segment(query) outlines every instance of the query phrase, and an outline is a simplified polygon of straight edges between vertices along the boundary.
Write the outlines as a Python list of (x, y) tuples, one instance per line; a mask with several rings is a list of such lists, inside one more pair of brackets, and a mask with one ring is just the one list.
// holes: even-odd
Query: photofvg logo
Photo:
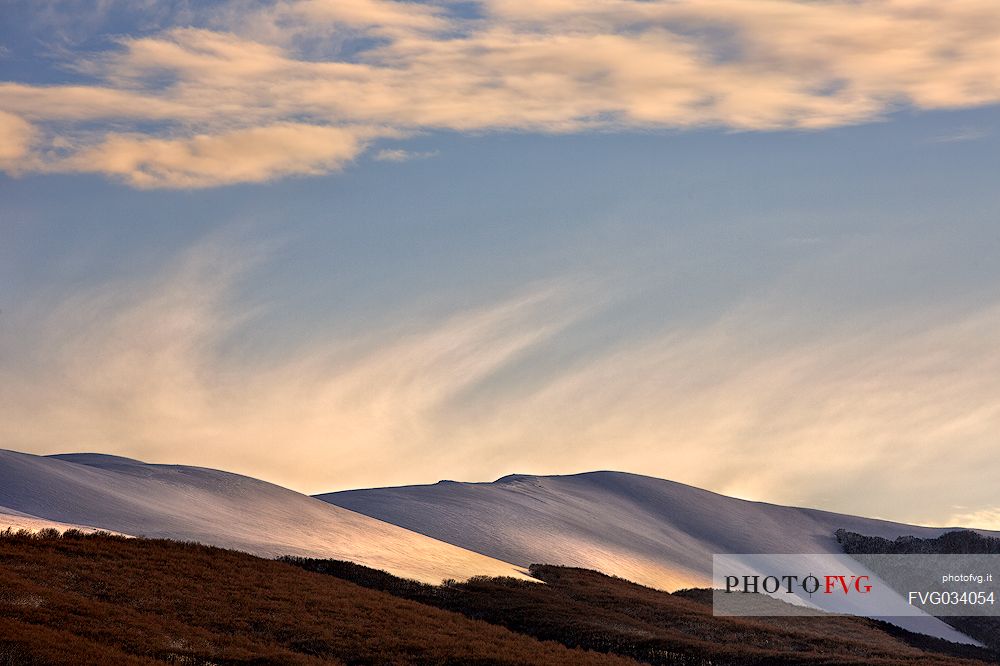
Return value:
[(872, 617), (897, 617), (929, 615), (1000, 615), (1000, 590), (996, 589), (994, 571), (1000, 570), (1000, 555), (854, 555), (832, 554), (718, 554), (713, 557), (713, 610), (716, 615), (741, 616), (790, 616), (828, 614), (842, 614)]
[(745, 575), (741, 576), (731, 575), (725, 577), (726, 585), (724, 590), (728, 593), (734, 592), (776, 594), (780, 592), (787, 594), (805, 593), (809, 595), (818, 594), (849, 594), (853, 592), (861, 594), (868, 594), (872, 592), (871, 577), (866, 575), (841, 574), (837, 575), (829, 574), (818, 576), (811, 573), (804, 576), (792, 575), (775, 576)]

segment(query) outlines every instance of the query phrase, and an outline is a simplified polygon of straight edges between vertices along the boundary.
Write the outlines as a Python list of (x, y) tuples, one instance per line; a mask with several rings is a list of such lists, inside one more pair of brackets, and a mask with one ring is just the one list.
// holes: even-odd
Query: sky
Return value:
[(994, 0), (580, 0), (171, 2), (163, 0), (0, 0), (0, 447), (40, 454), (85, 450), (226, 469), (313, 493), (350, 488), (615, 469), (662, 477), (741, 497), (921, 523), (1000, 528), (1000, 191), (1000, 12)]

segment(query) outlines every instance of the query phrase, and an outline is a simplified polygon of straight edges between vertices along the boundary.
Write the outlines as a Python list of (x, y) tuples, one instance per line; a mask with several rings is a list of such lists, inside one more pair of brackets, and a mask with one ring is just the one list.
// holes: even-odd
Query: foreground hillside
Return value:
[(46, 664), (142, 664), (162, 662), (197, 664), (489, 664), (622, 665), (633, 662), (618, 657), (594, 654), (539, 641), (497, 626), (365, 588), (337, 578), (311, 573), (286, 563), (200, 545), (69, 532), (67, 537), (0, 535), (0, 666), (28, 666)]
[(0, 518), (9, 526), (31, 528), (55, 523), (87, 526), (133, 535), (196, 541), (266, 556), (291, 554), (352, 560), (407, 577), (435, 583), (448, 578), (464, 579), (479, 574), (524, 577), (519, 568), (263, 481), (217, 470), (189, 466), (149, 464), (126, 458), (95, 454), (40, 456), (0, 450)]
[(997, 653), (909, 632), (885, 623), (856, 617), (745, 618), (717, 617), (712, 614), (710, 589), (690, 590), (671, 594), (584, 569), (535, 564), (530, 571), (546, 585), (539, 585), (511, 579), (477, 578), (439, 588), (401, 579), (351, 563), (293, 558), (298, 566), (478, 619), (482, 619), (543, 640), (555, 640), (567, 645), (628, 656), (645, 663), (660, 665), (714, 666), (831, 665), (971, 664), (996, 663)]
[(475, 578), (465, 583), (430, 586), (344, 561), (299, 559), (278, 561), (196, 544), (72, 532), (62, 537), (53, 531), (36, 535), (0, 534), (0, 666), (39, 666), (43, 664), (430, 664), (471, 665), (538, 664), (594, 666), (644, 663), (692, 666), (805, 665), (952, 666), (982, 664), (993, 658), (986, 651), (912, 634), (875, 622), (854, 618), (743, 619), (714, 617), (702, 591), (672, 595), (586, 570), (547, 566), (532, 567), (544, 584), (505, 578)]
[(664, 590), (711, 585), (712, 553), (841, 553), (835, 534), (838, 529), (887, 538), (909, 535), (931, 539), (947, 531), (814, 510), (740, 500), (667, 480), (620, 472), (594, 472), (564, 476), (510, 476), (491, 483), (461, 483), (446, 481), (431, 485), (347, 491), (317, 496), (325, 501), (520, 566), (543, 562), (594, 569)]

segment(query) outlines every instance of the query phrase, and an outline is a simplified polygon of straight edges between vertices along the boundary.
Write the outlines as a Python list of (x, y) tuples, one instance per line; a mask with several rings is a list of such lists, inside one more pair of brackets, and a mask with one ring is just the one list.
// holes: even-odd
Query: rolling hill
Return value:
[(51, 523), (98, 528), (131, 535), (195, 541), (264, 556), (295, 555), (345, 559), (432, 584), (448, 578), (465, 579), (473, 575), (526, 576), (516, 567), (263, 481), (221, 471), (195, 467), (149, 464), (125, 458), (95, 454), (40, 456), (0, 450), (0, 506), (8, 513), (7, 523), (37, 523), (37, 527), (49, 527)]
[[(511, 475), (490, 483), (464, 483), (445, 481), (430, 485), (358, 490), (318, 495), (323, 500), (522, 567), (542, 563), (592, 569), (662, 590), (711, 586), (713, 553), (842, 553), (835, 534), (838, 529), (884, 538), (910, 536), (933, 538), (950, 529), (922, 527), (817, 510), (741, 500), (671, 481), (628, 473), (604, 471), (562, 476)], [(901, 627), (958, 642), (973, 642), (934, 617), (894, 617), (892, 621)]]
[[(508, 576), (531, 581), (525, 570), (535, 563), (592, 569), (661, 590), (711, 586), (712, 553), (840, 553), (836, 530), (888, 538), (904, 535), (933, 539), (946, 531), (808, 509), (739, 500), (670, 481), (620, 472), (599, 472), (551, 477), (512, 475), (491, 483), (440, 482), (432, 485), (350, 491), (311, 497), (260, 480), (207, 468), (153, 464), (102, 454), (39, 456), (0, 450), (0, 528), (80, 527), (137, 536), (199, 542), (266, 557), (285, 556), (344, 560), (434, 585), (446, 579), (466, 580), (474, 576)], [(974, 642), (933, 617), (894, 618), (898, 626), (957, 642)]]
[(444, 481), (431, 485), (356, 490), (317, 495), (322, 500), (522, 567), (542, 562), (597, 570), (648, 586), (667, 590), (711, 585), (712, 553), (842, 553), (834, 533), (839, 529), (886, 538), (901, 536), (936, 537), (949, 529), (922, 527), (821, 511), (737, 499), (671, 481), (623, 472), (593, 472), (566, 476), (511, 475), (490, 483), (463, 483)]

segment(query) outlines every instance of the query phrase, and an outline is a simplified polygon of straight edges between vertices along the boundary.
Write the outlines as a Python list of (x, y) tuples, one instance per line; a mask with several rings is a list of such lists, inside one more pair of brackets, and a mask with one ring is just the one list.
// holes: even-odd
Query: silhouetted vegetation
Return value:
[(556, 643), (545, 643), (490, 624), (355, 585), (339, 578), (312, 573), (290, 564), (197, 544), (67, 532), (63, 537), (53, 530), (34, 535), (8, 532), (0, 534), (0, 666), (56, 664), (143, 664), (163, 662), (203, 665), (214, 664), (409, 664), (494, 665), (509, 664), (606, 665), (635, 663), (620, 657), (572, 650)]
[(558, 641), (567, 646), (623, 655), (651, 664), (709, 665), (832, 664), (938, 664), (982, 663), (994, 660), (989, 652), (907, 632), (876, 621), (850, 617), (808, 618), (729, 618), (712, 616), (711, 590), (692, 590), (671, 594), (591, 571), (565, 567), (534, 565), (530, 572), (546, 585), (508, 578), (475, 578), (467, 582), (432, 586), (405, 580), (355, 564), (328, 560), (284, 558), (289, 562), (315, 572), (340, 577), (370, 588), (502, 626), (539, 639)]
[[(924, 539), (912, 536), (906, 536), (891, 540), (880, 537), (867, 536), (841, 529), (836, 532), (836, 537), (846, 553), (851, 554), (1000, 554), (1000, 538), (983, 536), (971, 530), (960, 530), (948, 532), (936, 538)], [(972, 617), (940, 617), (941, 620), (966, 634), (995, 649), (1000, 650), (1000, 618), (993, 616), (976, 616)]]
[(891, 540), (881, 537), (868, 536), (840, 529), (835, 534), (845, 553), (852, 554), (1000, 554), (1000, 538), (983, 536), (971, 530), (959, 530), (948, 532), (936, 538), (924, 539), (912, 536), (904, 536)]

